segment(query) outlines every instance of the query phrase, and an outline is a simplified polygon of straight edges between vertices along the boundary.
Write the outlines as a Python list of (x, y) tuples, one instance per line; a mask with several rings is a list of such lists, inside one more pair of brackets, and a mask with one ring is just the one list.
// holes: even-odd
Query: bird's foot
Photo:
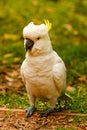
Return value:
[(50, 113), (54, 112), (54, 108), (49, 108), (49, 110), (48, 108), (46, 112), (42, 114), (42, 117), (47, 117)]
[(30, 117), (34, 112), (35, 111), (35, 107), (34, 106), (30, 106), (32, 107), (26, 109), (26, 117)]

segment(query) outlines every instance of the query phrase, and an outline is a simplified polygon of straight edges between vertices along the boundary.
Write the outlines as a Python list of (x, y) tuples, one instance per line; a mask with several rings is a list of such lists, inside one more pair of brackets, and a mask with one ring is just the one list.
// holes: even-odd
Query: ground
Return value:
[[(41, 130), (45, 129), (50, 130), (48, 129), (59, 130), (87, 130), (87, 0), (64, 0), (66, 1), (60, 0), (44, 0), (42, 3), (42, 0), (26, 0), (28, 1), (17, 0), (15, 5), (15, 0), (7, 0), (5, 3), (5, 0), (0, 0), (0, 130), (28, 130), (37, 129)], [(52, 24), (52, 28), (49, 33), (53, 48), (63, 60), (66, 66), (67, 70), (67, 80), (68, 94), (73, 97), (73, 102), (68, 102), (67, 110), (63, 109), (61, 112), (53, 113), (46, 118), (40, 117), (40, 112), (48, 108), (48, 104), (44, 103), (40, 100), (37, 100), (36, 105), (37, 110), (32, 117), (27, 119), (25, 115), (25, 107), (29, 107), (29, 103), (25, 87), (21, 79), (20, 72), (20, 68), (23, 61), (25, 57), (25, 52), (23, 43), (24, 41), (22, 34), (23, 29), (28, 23), (32, 21), (36, 24), (40, 24), (43, 23), (44, 19), (48, 19)]]
[[(25, 111), (24, 110), (16, 109), (9, 110), (7, 109), (0, 109), (0, 130), (58, 130), (56, 129), (63, 130), (87, 130), (87, 121), (86, 121), (83, 123), (82, 124), (79, 120), (79, 124), (78, 122), (77, 124), (72, 121), (74, 121), (74, 117), (76, 114), (77, 113), (72, 113), (69, 111), (65, 111), (56, 113), (52, 113), (50, 116), (46, 117), (41, 117), (40, 114), (41, 116), (40, 112), (35, 112), (34, 115), (28, 118), (26, 118), (25, 113)], [(83, 116), (87, 116), (83, 114), (81, 114), (76, 115), (80, 117)]]
[[(42, 104), (42, 102), (37, 102), (37, 109), (39, 109), (31, 117), (27, 118), (26, 119), (26, 115), (25, 110), (26, 106), (29, 106), (29, 103), (27, 98), (25, 98), (25, 96), (27, 97), (27, 94), (25, 88), (21, 79), (20, 72), (20, 65), (16, 65), (16, 67), (12, 67), (14, 68), (6, 71), (2, 70), (2, 83), (0, 86), (0, 91), (1, 95), (0, 100), (1, 98), (0, 111), (0, 130), (87, 130), (87, 115), (86, 113), (84, 114), (78, 111), (78, 114), (74, 109), (74, 111), (69, 108), (66, 110), (63, 109), (61, 112), (57, 112), (53, 113), (49, 116), (47, 118), (45, 117), (41, 117), (41, 112), (44, 110), (42, 110), (46, 104)], [(75, 93), (76, 89), (72, 87), (69, 86), (68, 88), (71, 93)], [(85, 78), (81, 78), (82, 82), (87, 79), (85, 79)], [(87, 104), (85, 104), (86, 109), (87, 108)], [(41, 106), (43, 107), (39, 107), (39, 103)], [(74, 101), (74, 105), (75, 107), (75, 103)], [(77, 100), (79, 101), (78, 98)], [(6, 68), (4, 69), (6, 70)], [(79, 93), (78, 94), (79, 96)], [(78, 104), (77, 105), (78, 107)], [(20, 108), (22, 109), (19, 109)]]

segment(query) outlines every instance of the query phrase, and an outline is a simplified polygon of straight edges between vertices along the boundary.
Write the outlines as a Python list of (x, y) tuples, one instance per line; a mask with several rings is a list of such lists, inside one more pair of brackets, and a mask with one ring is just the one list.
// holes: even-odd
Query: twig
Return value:
[[(70, 113), (72, 112), (69, 113), (65, 111), (66, 112), (58, 112), (52, 113), (52, 117), (54, 115), (55, 116), (56, 115), (60, 115), (73, 116), (79, 116), (86, 117), (87, 115), (87, 114), (77, 113)], [(21, 109), (12, 109), (4, 108), (0, 108), (0, 112), (7, 111), (14, 112), (18, 112), (25, 113), (25, 110)]]
[(44, 126), (48, 124), (50, 122), (46, 122), (44, 123), (38, 127), (34, 129), (37, 130)]
[(4, 108), (0, 108), (0, 113), (1, 111), (5, 111), (16, 112), (23, 112), (24, 114), (25, 110), (21, 109), (14, 109)]
[(57, 112), (59, 113), (54, 113), (51, 115), (61, 115), (65, 116), (63, 115), (68, 116), (79, 116), (86, 117), (87, 115), (87, 114), (77, 113), (69, 113), (65, 112), (67, 113), (63, 112), (65, 113), (61, 112)]

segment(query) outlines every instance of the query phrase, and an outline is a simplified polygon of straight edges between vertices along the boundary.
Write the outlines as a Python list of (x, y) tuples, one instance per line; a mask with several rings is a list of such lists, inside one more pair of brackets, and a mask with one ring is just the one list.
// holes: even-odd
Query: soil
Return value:
[(60, 129), (63, 128), (64, 130), (68, 129), (69, 130), (87, 130), (87, 121), (86, 121), (83, 123), (80, 122), (76, 124), (75, 122), (74, 124), (74, 116), (76, 115), (80, 117), (81, 116), (87, 116), (87, 115), (81, 114), (71, 113), (70, 111), (66, 111), (53, 113), (47, 117), (41, 117), (41, 113), (37, 111), (38, 112), (36, 112), (30, 117), (26, 118), (26, 114), (24, 110), (18, 109), (6, 109), (0, 108), (0, 130), (57, 130), (59, 127)]

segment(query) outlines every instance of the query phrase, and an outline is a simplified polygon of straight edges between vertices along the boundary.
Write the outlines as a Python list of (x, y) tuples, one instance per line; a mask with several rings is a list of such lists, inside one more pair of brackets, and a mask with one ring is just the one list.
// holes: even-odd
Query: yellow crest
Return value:
[(49, 32), (52, 27), (52, 23), (49, 22), (49, 20), (44, 20), (44, 22), (48, 29)]

